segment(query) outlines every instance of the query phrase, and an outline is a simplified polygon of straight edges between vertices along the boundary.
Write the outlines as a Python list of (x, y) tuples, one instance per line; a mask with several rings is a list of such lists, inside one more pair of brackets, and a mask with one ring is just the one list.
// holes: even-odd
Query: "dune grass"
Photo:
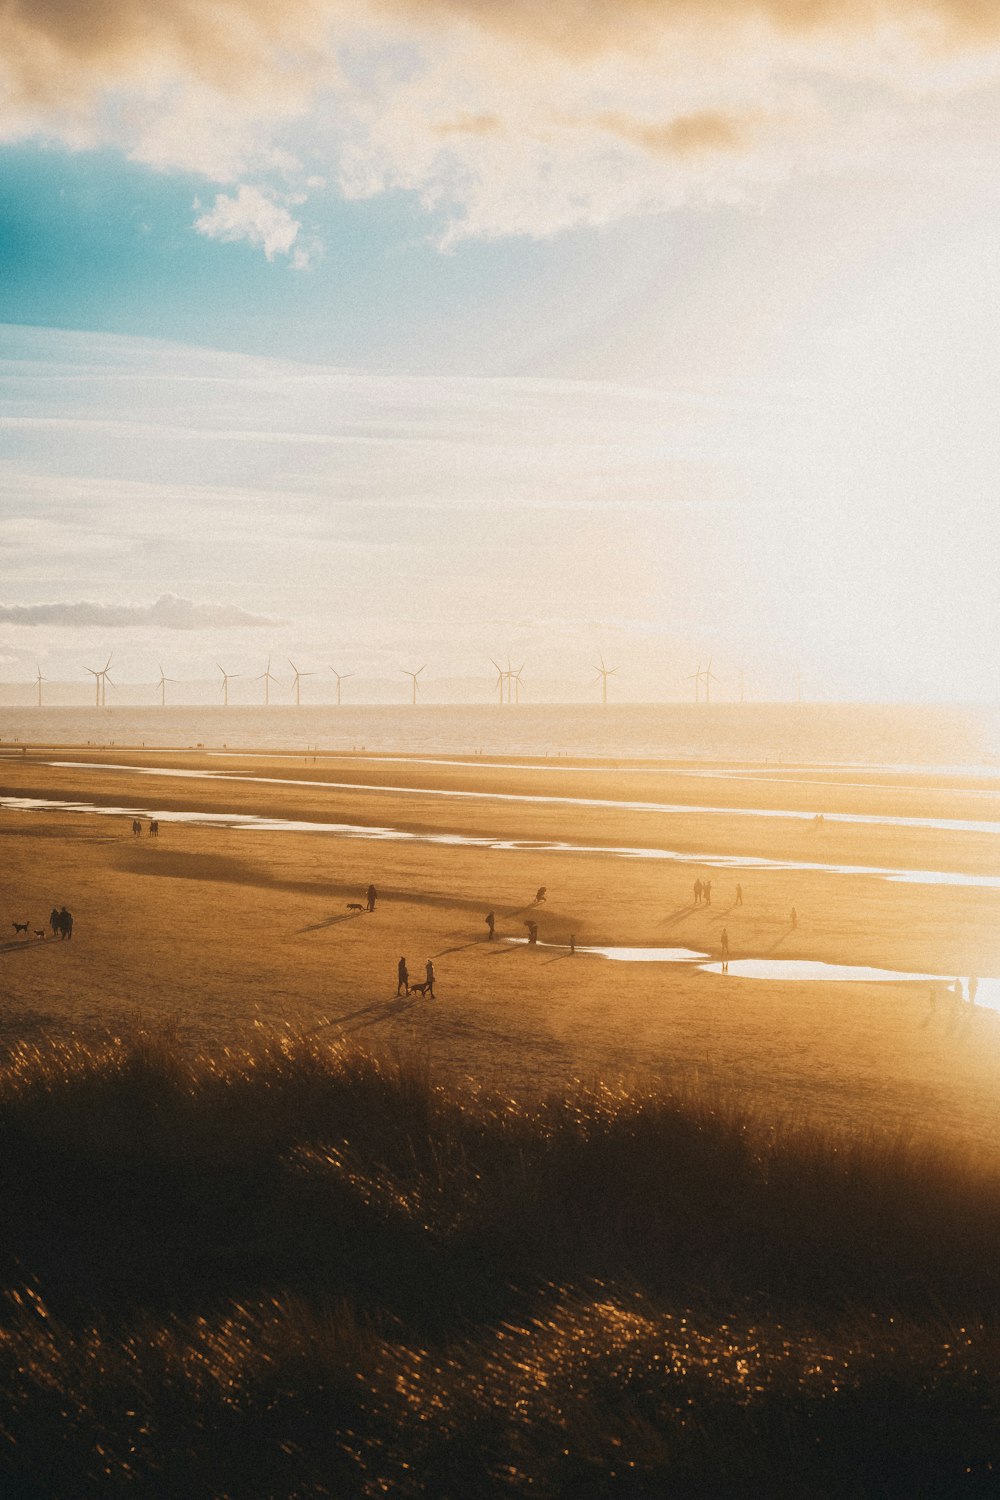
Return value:
[(439, 1084), (426, 1067), (285, 1035), (264, 1039), (256, 1050), (192, 1060), (168, 1039), (133, 1033), (99, 1047), (65, 1044), (22, 1050), (0, 1074), (0, 1287), (0, 1493), (12, 1496), (484, 1496), (989, 1495), (1000, 1489), (1000, 1173), (902, 1140), (841, 1137), (764, 1124), (704, 1096), (585, 1084), (533, 1103)]

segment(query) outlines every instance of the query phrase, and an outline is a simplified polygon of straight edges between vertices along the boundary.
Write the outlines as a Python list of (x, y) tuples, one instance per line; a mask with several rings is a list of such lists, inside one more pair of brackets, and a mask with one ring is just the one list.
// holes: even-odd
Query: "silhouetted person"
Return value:
[(370, 912), (375, 910), (377, 895), (376, 889), (373, 884), (370, 884), (367, 891), (367, 910)]
[(743, 903), (743, 893), (741, 884), (737, 883), (736, 887), (735, 902), (735, 906), (741, 906)]
[(723, 956), (728, 958), (729, 952), (729, 942), (727, 929), (723, 927), (720, 937), (720, 949)]
[(535, 904), (540, 903), (545, 901), (546, 897), (546, 887), (542, 886), (537, 890), (535, 898)]
[(700, 879), (696, 879), (693, 886), (694, 900), (695, 904), (700, 904), (701, 902), (703, 889), (702, 883)]
[(433, 985), (434, 987), (435, 974), (432, 960), (428, 960), (426, 964), (425, 977), (428, 989), (427, 992), (430, 998), (435, 998)]
[(536, 944), (538, 928), (537, 923), (533, 922), (526, 922), (526, 926), (528, 930), (528, 943), (532, 945)]
[(488, 940), (494, 940), (495, 936), (495, 913), (492, 911), (486, 915), (485, 920), (488, 930)]
[(797, 912), (795, 907), (793, 906), (790, 915), (790, 922), (793, 929), (797, 928)]
[(706, 881), (703, 885), (703, 896), (706, 904), (711, 904), (711, 881)]
[(956, 1000), (956, 1004), (961, 1005), (964, 1001), (964, 996), (961, 979), (956, 977), (953, 987), (953, 991)]
[(159, 827), (157, 820), (151, 820), (148, 832), (151, 837), (158, 837)]
[(53, 908), (50, 914), (49, 924), (54, 937), (59, 932), (61, 924), (59, 909)]
[(61, 938), (64, 940), (72, 937), (73, 919), (68, 910), (63, 905), (58, 914), (59, 930)]
[(978, 979), (975, 977), (970, 977), (968, 981), (967, 991), (969, 1004), (974, 1006), (978, 987)]
[(575, 954), (575, 934), (571, 934), (570, 939), (569, 947), (571, 955)]
[(397, 996), (402, 992), (409, 996), (408, 972), (405, 957), (400, 957), (397, 968)]

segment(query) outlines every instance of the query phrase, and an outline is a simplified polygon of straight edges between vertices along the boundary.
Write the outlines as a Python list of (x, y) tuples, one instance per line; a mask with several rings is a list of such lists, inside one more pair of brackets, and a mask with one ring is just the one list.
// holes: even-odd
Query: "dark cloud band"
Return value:
[(216, 603), (200, 603), (171, 594), (164, 594), (151, 604), (114, 605), (84, 601), (74, 602), (56, 602), (33, 605), (0, 605), (0, 623), (34, 626), (119, 628), (147, 626), (176, 630), (251, 628), (277, 625), (283, 623), (275, 618), (255, 614), (235, 606)]

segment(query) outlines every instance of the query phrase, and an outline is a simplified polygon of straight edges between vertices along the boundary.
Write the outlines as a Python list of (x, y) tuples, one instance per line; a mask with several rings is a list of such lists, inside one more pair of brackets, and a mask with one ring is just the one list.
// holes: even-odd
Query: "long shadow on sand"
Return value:
[(767, 950), (768, 954), (774, 953), (785, 942), (792, 932), (796, 930), (790, 924)]
[(357, 1021), (357, 1025), (350, 1027), (353, 1032), (386, 1020), (394, 1019), (414, 1008), (417, 1002), (412, 996), (393, 998), (387, 1001), (377, 1001), (339, 1018), (332, 1018), (328, 1024), (346, 1027), (346, 1022)]
[(41, 939), (28, 939), (18, 938), (0, 943), (0, 953), (9, 953), (27, 951), (37, 951), (47, 946), (51, 946), (55, 941), (54, 937), (48, 937)]
[(353, 912), (332, 916), (316, 923), (309, 924), (295, 931), (297, 935), (324, 929), (342, 922), (352, 922), (363, 916), (364, 912)]
[(683, 920), (694, 912), (701, 909), (700, 904), (692, 903), (676, 909), (665, 917), (660, 925), (663, 927), (669, 927)]

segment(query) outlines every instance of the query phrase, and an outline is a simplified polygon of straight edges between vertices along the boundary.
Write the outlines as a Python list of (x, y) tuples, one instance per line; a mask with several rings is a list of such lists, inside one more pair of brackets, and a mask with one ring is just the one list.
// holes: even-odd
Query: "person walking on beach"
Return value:
[(488, 940), (492, 941), (495, 937), (495, 914), (492, 910), (485, 916), (485, 922), (488, 928)]
[(570, 955), (575, 955), (575, 933), (570, 935), (569, 947)]
[(703, 888), (702, 883), (700, 879), (696, 879), (693, 886), (694, 902), (696, 905), (701, 903)]
[(73, 926), (73, 917), (64, 905), (58, 913), (58, 929), (62, 940), (71, 939)]
[(953, 987), (953, 992), (958, 1006), (964, 1003), (964, 996), (961, 979), (956, 977)]
[(703, 883), (703, 896), (705, 904), (711, 904), (711, 881), (707, 881)]
[(397, 968), (397, 997), (402, 991), (405, 995), (409, 996), (408, 971), (405, 957), (400, 957)]
[(538, 924), (532, 921), (527, 921), (525, 925), (528, 931), (528, 944), (535, 945), (537, 941)]
[(793, 905), (790, 915), (790, 923), (793, 930), (797, 927), (797, 912), (795, 907)]
[(370, 913), (375, 910), (377, 894), (374, 884), (370, 884), (367, 891), (367, 909)]
[(546, 901), (546, 886), (538, 887), (535, 898), (535, 904), (536, 904)]
[(61, 926), (59, 909), (53, 908), (50, 914), (49, 923), (53, 936), (57, 935)]
[(974, 1007), (978, 988), (978, 980), (975, 976), (970, 976), (967, 987), (969, 1005)]
[(729, 947), (728, 930), (723, 927), (720, 937), (720, 945), (721, 967), (723, 973), (728, 972), (729, 952)]
[(743, 893), (741, 884), (737, 883), (735, 890), (735, 906), (742, 906), (743, 902)]
[(428, 960), (426, 964), (425, 976), (427, 987), (427, 993), (430, 998), (435, 998), (433, 985), (434, 987), (435, 974), (432, 960)]

